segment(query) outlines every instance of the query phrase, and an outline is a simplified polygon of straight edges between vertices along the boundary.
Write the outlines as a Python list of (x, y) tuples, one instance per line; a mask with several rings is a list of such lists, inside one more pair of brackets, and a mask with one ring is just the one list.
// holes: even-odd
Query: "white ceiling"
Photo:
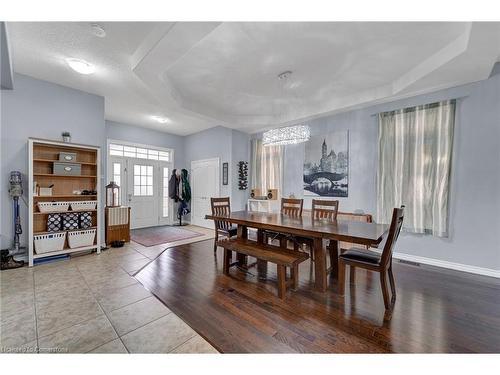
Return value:
[[(104, 39), (93, 36), (89, 23), (12, 23), (8, 23), (14, 70), (20, 73), (100, 95), (105, 97), (107, 119), (182, 135), (187, 135), (219, 124), (251, 133), (285, 123), (294, 122), (369, 104), (454, 86), (487, 78), (494, 63), (500, 58), (500, 23), (340, 23), (247, 23), (185, 22), (177, 23), (101, 22), (107, 34)], [(82, 58), (96, 65), (96, 73), (86, 76), (75, 73), (64, 63), (67, 57)], [(286, 87), (278, 80), (277, 75), (286, 70), (294, 71)], [(153, 114), (171, 118), (171, 123), (161, 124), (150, 118)]]

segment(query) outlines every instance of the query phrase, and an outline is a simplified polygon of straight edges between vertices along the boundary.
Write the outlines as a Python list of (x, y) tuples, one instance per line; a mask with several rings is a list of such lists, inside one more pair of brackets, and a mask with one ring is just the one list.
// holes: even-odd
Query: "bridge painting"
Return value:
[(304, 195), (332, 197), (348, 197), (348, 167), (349, 163), (348, 144), (348, 131), (338, 131), (319, 136), (314, 136), (306, 143), (305, 150), (305, 154), (303, 180)]

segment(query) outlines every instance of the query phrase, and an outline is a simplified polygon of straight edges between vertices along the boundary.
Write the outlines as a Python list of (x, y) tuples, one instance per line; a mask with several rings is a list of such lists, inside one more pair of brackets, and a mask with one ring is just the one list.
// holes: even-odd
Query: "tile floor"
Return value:
[(213, 238), (213, 230), (190, 226), (185, 228), (205, 234), (204, 236), (150, 247), (146, 247), (133, 242), (121, 248), (105, 250), (100, 255), (92, 254), (73, 256), (70, 260), (0, 272), (0, 352), (57, 353), (218, 353), (214, 348), (137, 282), (132, 275), (170, 246)]

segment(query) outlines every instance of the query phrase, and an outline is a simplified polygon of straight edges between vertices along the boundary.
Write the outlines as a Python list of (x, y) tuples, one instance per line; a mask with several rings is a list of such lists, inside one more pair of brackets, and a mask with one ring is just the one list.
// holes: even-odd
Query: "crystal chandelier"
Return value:
[[(281, 127), (264, 132), (263, 137), (263, 146), (296, 144), (308, 141), (310, 137), (310, 130), (308, 126), (304, 125), (294, 125), (296, 126)], [(291, 71), (286, 71), (278, 75), (278, 78), (282, 85), (283, 97), (286, 97), (286, 88), (290, 88), (290, 85), (288, 81), (292, 73)], [(282, 115), (285, 121), (284, 110)]]
[(309, 140), (310, 136), (310, 130), (308, 126), (302, 125), (295, 125), (297, 126), (292, 126), (274, 129), (267, 131), (263, 134), (263, 146), (278, 145), (282, 145), (295, 144), (305, 142)]

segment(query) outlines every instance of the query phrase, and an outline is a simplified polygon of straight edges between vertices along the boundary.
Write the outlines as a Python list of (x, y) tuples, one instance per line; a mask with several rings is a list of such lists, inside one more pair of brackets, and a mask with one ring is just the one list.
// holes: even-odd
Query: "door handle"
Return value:
[(128, 201), (131, 202), (132, 198), (132, 194), (128, 194)]

